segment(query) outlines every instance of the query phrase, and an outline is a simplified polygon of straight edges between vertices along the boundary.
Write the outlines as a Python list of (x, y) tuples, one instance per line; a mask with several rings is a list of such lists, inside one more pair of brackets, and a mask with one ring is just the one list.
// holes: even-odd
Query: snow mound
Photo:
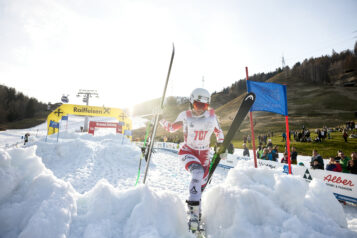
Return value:
[(36, 154), (42, 158), (44, 164), (48, 168), (59, 178), (71, 183), (77, 192), (83, 193), (92, 189), (99, 180), (103, 178), (107, 179), (113, 186), (119, 183), (122, 185), (129, 185), (133, 186), (135, 183), (135, 175), (137, 174), (138, 164), (141, 154), (140, 148), (130, 143), (128, 139), (119, 134), (110, 134), (95, 135), (71, 132), (65, 132), (61, 134), (60, 143), (52, 138), (46, 142), (38, 140)]
[[(141, 185), (125, 189), (120, 189), (112, 185), (105, 179), (101, 179), (88, 191), (82, 194), (74, 190), (70, 183), (55, 177), (51, 170), (46, 168), (40, 157), (35, 154), (39, 149), (35, 146), (25, 148), (4, 150), (0, 148), (0, 231), (1, 237), (34, 237), (38, 238), (57, 237), (122, 237), (126, 238), (137, 237), (193, 237), (187, 230), (185, 204), (179, 196), (169, 191), (155, 191), (145, 185)], [(82, 142), (78, 141), (72, 145), (76, 148)], [(56, 150), (64, 154), (71, 153), (60, 149)], [(47, 143), (49, 149), (54, 149), (53, 145)], [(50, 156), (49, 160), (59, 160)], [(44, 149), (43, 154), (49, 156), (50, 153), (46, 154)]]
[(344, 212), (342, 207), (325, 184), (315, 179), (311, 183), (307, 183), (304, 179), (294, 176), (282, 174), (276, 171), (265, 168), (254, 168), (246, 166), (247, 162), (241, 161), (236, 168), (230, 170), (224, 183), (213, 187), (209, 188), (203, 198), (203, 212), (207, 225), (209, 234), (213, 237), (304, 237), (346, 237), (352, 237), (357, 234), (347, 229), (347, 224)]
[(190, 237), (187, 228), (184, 205), (182, 201), (178, 196), (166, 191), (164, 192), (155, 192), (145, 185), (141, 185), (135, 188), (128, 189), (121, 191), (115, 188), (105, 180), (100, 180), (93, 189), (78, 198), (78, 216), (74, 219), (71, 234), (75, 237), (93, 238), (96, 237), (125, 237), (129, 238), (133, 237)]
[(1, 237), (63, 237), (68, 233), (71, 220), (76, 211), (75, 192), (69, 183), (67, 183), (55, 177), (51, 171), (45, 168), (39, 157), (35, 155), (36, 146), (24, 149), (11, 149), (7, 151), (0, 149), (0, 231)]

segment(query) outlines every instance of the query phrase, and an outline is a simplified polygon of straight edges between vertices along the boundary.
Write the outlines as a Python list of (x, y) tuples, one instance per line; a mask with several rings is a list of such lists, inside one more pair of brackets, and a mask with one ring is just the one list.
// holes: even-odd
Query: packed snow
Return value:
[[(57, 142), (57, 134), (46, 137), (46, 124), (24, 130), (9, 130), (0, 133), (0, 238), (25, 237), (47, 238), (52, 237), (86, 238), (103, 237), (194, 237), (187, 229), (185, 200), (188, 193), (189, 175), (184, 169), (175, 153), (157, 149), (152, 158), (147, 183), (142, 185), (145, 161), (142, 162), (139, 184), (135, 186), (141, 153), (140, 148), (126, 138), (110, 129), (100, 129), (93, 135), (77, 132), (84, 119), (80, 117), (71, 117), (68, 126), (63, 122)], [(252, 160), (239, 160), (234, 169), (217, 168), (212, 181), (203, 194), (202, 207), (203, 219), (207, 226), (207, 236), (212, 238), (221, 237), (357, 237), (357, 207), (340, 204), (325, 184), (315, 179), (309, 184), (304, 179), (267, 168), (254, 169)], [(26, 133), (30, 133), (30, 141), (24, 147), (21, 137)], [(236, 149), (237, 154), (242, 152)]]

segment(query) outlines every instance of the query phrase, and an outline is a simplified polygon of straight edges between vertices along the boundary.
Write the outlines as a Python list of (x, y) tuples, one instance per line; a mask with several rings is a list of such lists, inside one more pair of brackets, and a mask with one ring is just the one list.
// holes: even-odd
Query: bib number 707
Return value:
[(203, 140), (205, 139), (208, 132), (209, 131), (193, 131), (195, 132), (195, 136), (194, 140)]

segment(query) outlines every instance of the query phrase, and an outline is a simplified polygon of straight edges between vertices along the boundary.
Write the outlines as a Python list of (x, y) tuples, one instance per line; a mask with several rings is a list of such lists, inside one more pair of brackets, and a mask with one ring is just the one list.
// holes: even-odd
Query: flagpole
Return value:
[(286, 139), (287, 137), (286, 141), (287, 143), (286, 147), (287, 145), (288, 157), (288, 162), (289, 174), (293, 173), (291, 171), (291, 165), (290, 150), (290, 134), (288, 122), (288, 115), (285, 116), (286, 128), (286, 136), (287, 134)]
[(47, 127), (47, 132), (45, 142), (47, 142), (47, 138), (49, 129), (49, 124)]
[[(253, 124), (253, 115), (251, 110), (250, 113), (250, 121), (251, 131), (252, 141), (253, 149), (254, 161), (254, 165), (256, 169), (257, 167), (257, 160), (256, 155), (255, 140)], [(246, 71), (246, 78), (247, 82), (249, 80), (248, 71), (248, 67), (245, 67)], [(248, 91), (248, 86), (247, 89)]]
[(58, 129), (57, 142), (58, 142), (60, 130), (60, 122), (58, 122)]

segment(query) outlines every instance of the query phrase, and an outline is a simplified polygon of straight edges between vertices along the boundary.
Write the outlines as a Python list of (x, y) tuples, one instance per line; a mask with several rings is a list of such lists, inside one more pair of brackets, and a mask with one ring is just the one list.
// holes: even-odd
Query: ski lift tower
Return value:
[[(83, 96), (83, 100), (82, 101), (86, 103), (87, 107), (89, 104), (89, 98), (93, 97), (91, 96), (96, 96), (97, 99), (99, 96), (96, 90), (88, 90), (80, 89), (78, 93), (77, 92), (77, 97)], [(85, 118), (83, 130), (86, 131), (88, 131), (88, 116), (85, 117)]]

